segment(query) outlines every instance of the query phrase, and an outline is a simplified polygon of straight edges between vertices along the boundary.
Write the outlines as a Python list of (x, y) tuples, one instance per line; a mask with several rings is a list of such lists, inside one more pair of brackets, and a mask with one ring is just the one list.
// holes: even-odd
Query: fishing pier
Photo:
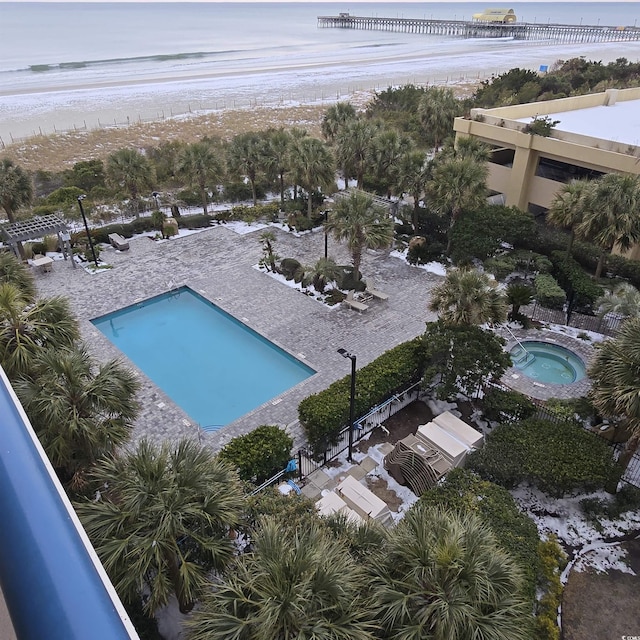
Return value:
[(517, 23), (508, 24), (493, 22), (400, 18), (364, 17), (341, 14), (337, 16), (319, 16), (317, 19), (319, 28), (333, 28), (388, 31), (465, 38), (510, 38), (518, 40), (537, 40), (561, 43), (586, 43), (632, 41), (640, 41), (640, 27), (632, 26), (569, 25), (555, 24)]

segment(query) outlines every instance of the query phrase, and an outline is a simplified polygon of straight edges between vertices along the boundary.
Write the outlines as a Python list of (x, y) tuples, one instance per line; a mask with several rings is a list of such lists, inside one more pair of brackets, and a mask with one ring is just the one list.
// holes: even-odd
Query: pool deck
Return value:
[[(424, 332), (426, 322), (437, 318), (427, 307), (431, 290), (443, 277), (406, 264), (386, 251), (365, 252), (361, 269), (364, 278), (372, 281), (377, 289), (389, 294), (389, 300), (372, 300), (366, 312), (360, 313), (345, 306), (330, 308), (255, 269), (262, 255), (259, 230), (241, 235), (222, 225), (198, 233), (157, 243), (146, 237), (132, 238), (129, 251), (119, 252), (110, 247), (103, 250), (102, 258), (114, 268), (91, 274), (81, 268), (71, 269), (69, 262), (55, 261), (51, 272), (35, 274), (39, 292), (44, 296), (63, 295), (69, 298), (72, 310), (79, 319), (82, 338), (99, 361), (120, 357), (137, 373), (141, 384), (139, 396), (141, 411), (134, 428), (133, 441), (146, 436), (156, 442), (194, 436), (217, 451), (231, 439), (264, 424), (276, 424), (286, 428), (294, 440), (294, 449), (304, 444), (304, 434), (297, 421), (297, 408), (300, 401), (350, 373), (350, 363), (335, 351), (341, 347), (357, 355), (358, 369), (372, 361), (385, 351)], [(122, 354), (89, 320), (183, 285), (190, 287), (318, 372), (313, 376), (218, 431), (205, 432)], [(324, 234), (318, 231), (298, 237), (272, 227), (276, 237), (275, 250), (280, 257), (292, 257), (304, 264), (313, 264), (324, 255)], [(329, 255), (341, 264), (350, 264), (346, 248), (329, 237)]]
[[(502, 383), (509, 387), (526, 395), (543, 401), (551, 398), (566, 399), (585, 396), (591, 387), (591, 380), (587, 377), (570, 384), (562, 384), (540, 383), (528, 377), (515, 367), (510, 367), (502, 378)], [(556, 331), (552, 331), (544, 328), (528, 330), (520, 329), (513, 330), (513, 336), (503, 329), (498, 332), (507, 340), (506, 349), (509, 353), (518, 341), (534, 340), (562, 346), (576, 353), (582, 360), (587, 367), (594, 353), (593, 343)]]

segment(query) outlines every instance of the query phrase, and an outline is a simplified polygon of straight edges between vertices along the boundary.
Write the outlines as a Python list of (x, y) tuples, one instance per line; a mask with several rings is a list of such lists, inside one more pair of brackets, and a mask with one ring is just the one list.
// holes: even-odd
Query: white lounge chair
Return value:
[(365, 291), (369, 295), (380, 300), (388, 300), (389, 296), (385, 293), (376, 289), (371, 286), (367, 285)]
[(115, 233), (110, 233), (108, 237), (111, 244), (114, 248), (120, 251), (129, 250), (129, 243), (124, 237), (119, 234)]
[(364, 304), (364, 303), (354, 299), (354, 295), (353, 291), (349, 291), (344, 301), (345, 304), (351, 308), (356, 310), (360, 312), (365, 311), (369, 308), (368, 305)]

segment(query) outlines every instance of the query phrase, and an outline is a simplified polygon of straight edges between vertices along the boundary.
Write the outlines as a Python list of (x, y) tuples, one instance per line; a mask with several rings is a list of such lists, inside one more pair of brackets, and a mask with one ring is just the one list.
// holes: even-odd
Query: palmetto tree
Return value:
[(604, 341), (596, 346), (596, 352), (587, 373), (594, 383), (590, 392), (594, 406), (603, 416), (621, 420), (631, 434), (620, 461), (625, 467), (640, 444), (640, 318), (629, 318), (623, 325), (616, 338)]
[(20, 166), (15, 164), (9, 158), (3, 158), (0, 162), (0, 204), (7, 215), (9, 222), (12, 223), (16, 221), (15, 216), (16, 211), (21, 207), (30, 204), (33, 196), (33, 188), (31, 179), (28, 175)]
[(219, 159), (220, 153), (210, 142), (201, 141), (189, 144), (183, 149), (178, 158), (176, 170), (188, 180), (189, 184), (198, 188), (200, 192), (204, 215), (208, 213), (208, 188), (216, 188), (222, 173), (222, 164)]
[(256, 184), (258, 174), (262, 169), (264, 162), (264, 142), (262, 137), (257, 133), (249, 132), (234, 136), (228, 148), (227, 159), (229, 169), (234, 172), (246, 177), (249, 181), (252, 191), (253, 204), (255, 207), (257, 203)]
[(526, 284), (516, 282), (508, 285), (506, 292), (506, 298), (508, 303), (512, 305), (511, 317), (515, 319), (518, 315), (521, 307), (531, 304), (533, 297), (533, 292), (532, 287)]
[(139, 213), (138, 204), (138, 198), (141, 191), (152, 187), (154, 175), (152, 167), (147, 158), (136, 150), (123, 148), (111, 154), (107, 159), (106, 172), (107, 180), (113, 187), (124, 190), (130, 196), (136, 217)]
[(397, 177), (401, 158), (405, 157), (413, 150), (415, 145), (409, 137), (394, 130), (382, 130), (374, 139), (372, 145), (372, 160), (376, 175), (380, 182), (389, 188), (395, 186), (398, 182)]
[(412, 219), (412, 224), (415, 232), (418, 226), (419, 204), (426, 187), (430, 175), (431, 165), (425, 153), (420, 151), (415, 150), (404, 154), (399, 157), (396, 172), (396, 186), (402, 192), (407, 192), (412, 196), (414, 204)]
[(11, 284), (18, 288), (25, 300), (30, 301), (34, 300), (36, 295), (36, 288), (33, 275), (29, 268), (16, 258), (12, 253), (2, 252), (0, 255), (0, 283), (6, 283)]
[(15, 380), (19, 376), (30, 372), (35, 356), (48, 347), (56, 349), (72, 346), (79, 337), (77, 322), (71, 313), (67, 300), (61, 296), (34, 301), (24, 295), (22, 291), (12, 284), (0, 284), (0, 363), (11, 380)]
[(373, 562), (373, 605), (385, 633), (379, 637), (403, 640), (459, 640), (524, 640), (528, 637), (527, 624), (530, 614), (525, 603), (518, 595), (521, 587), (520, 572), (513, 560), (499, 549), (491, 531), (473, 513), (462, 514), (418, 503), (389, 535), (389, 539)]
[(487, 323), (503, 323), (507, 317), (508, 308), (506, 297), (497, 289), (495, 281), (491, 280), (488, 275), (474, 270), (454, 268), (449, 270), (444, 281), (433, 289), (429, 309), (439, 313), (440, 317), (445, 323), (457, 325), (471, 324), (480, 325)]
[(459, 159), (453, 158), (435, 164), (427, 189), (430, 200), (430, 205), (440, 214), (450, 217), (447, 248), (446, 252), (450, 254), (453, 228), (463, 210), (469, 210), (482, 205), (486, 198), (486, 181), (488, 174), (487, 162), (481, 163), (472, 158), (465, 158)]
[(425, 131), (427, 140), (437, 149), (442, 141), (453, 132), (453, 119), (461, 113), (461, 105), (450, 88), (428, 87), (420, 101), (418, 108), (418, 114)]
[(340, 130), (336, 138), (335, 144), (337, 163), (345, 170), (345, 185), (348, 181), (349, 176), (355, 175), (358, 189), (363, 189), (364, 175), (368, 169), (373, 169), (373, 140), (379, 129), (373, 124), (361, 118), (347, 121)]
[(277, 177), (279, 186), (281, 207), (284, 207), (285, 201), (285, 174), (290, 171), (292, 163), (292, 152), (293, 138), (289, 132), (283, 129), (268, 131), (263, 150), (265, 167), (270, 176)]
[(365, 578), (364, 574), (342, 545), (330, 538), (317, 522), (300, 526), (294, 533), (272, 519), (266, 519), (255, 536), (255, 551), (239, 556), (224, 578), (214, 585), (189, 623), (189, 640), (368, 640), (374, 638), (371, 632), (373, 625), (366, 619), (371, 616), (362, 595)]
[(365, 193), (356, 191), (338, 200), (335, 206), (334, 211), (327, 223), (327, 231), (332, 233), (338, 241), (345, 241), (352, 256), (354, 278), (358, 278), (362, 258), (362, 254), (365, 249), (379, 249), (389, 246), (393, 239), (393, 222), (385, 210), (378, 206), (374, 205), (372, 197)]
[(317, 138), (303, 137), (295, 144), (292, 160), (296, 183), (306, 190), (308, 195), (308, 206), (307, 215), (311, 218), (313, 209), (312, 196), (313, 191), (319, 188), (326, 188), (332, 184), (335, 176), (334, 159), (326, 144)]
[(36, 356), (31, 367), (31, 375), (27, 378), (21, 378), (14, 386), (49, 458), (65, 483), (69, 482), (74, 489), (80, 489), (84, 482), (84, 474), (100, 459), (128, 441), (138, 408), (135, 398), (138, 384), (133, 374), (115, 360), (97, 366), (83, 348), (71, 349), (48, 349)]
[(585, 210), (585, 196), (591, 184), (585, 180), (575, 180), (566, 184), (557, 192), (544, 219), (551, 225), (570, 230), (570, 236), (567, 248), (567, 256), (571, 256), (571, 251), (575, 237), (575, 231), (576, 227), (582, 220)]
[(182, 440), (175, 444), (165, 443), (159, 448), (142, 439), (133, 452), (109, 458), (99, 464), (93, 475), (102, 487), (99, 500), (77, 504), (77, 512), (102, 562), (119, 594), (125, 601), (136, 602), (145, 598), (145, 609), (150, 615), (167, 604), (169, 597), (175, 593), (182, 612), (189, 612), (206, 587), (208, 573), (213, 569), (220, 570), (233, 554), (227, 528), (237, 525), (243, 501), (242, 493), (236, 474), (208, 450), (190, 440)]
[(606, 254), (616, 246), (625, 252), (634, 244), (640, 241), (640, 178), (636, 176), (611, 173), (591, 182), (585, 197), (585, 208), (582, 220), (576, 227), (576, 234), (593, 242), (602, 249), (594, 277), (600, 278)]
[(640, 316), (640, 292), (634, 286), (629, 283), (623, 283), (615, 287), (611, 294), (600, 297), (596, 302), (599, 316), (602, 317), (609, 313), (613, 313), (623, 317), (633, 317)]
[(337, 280), (342, 271), (341, 267), (337, 264), (333, 258), (320, 258), (314, 265), (305, 269), (305, 280), (310, 281), (318, 292), (323, 293), (328, 283)]
[(348, 122), (357, 118), (357, 114), (355, 108), (351, 103), (343, 101), (329, 107), (325, 113), (322, 120), (321, 127), (322, 133), (325, 139), (329, 142), (334, 142), (341, 128)]

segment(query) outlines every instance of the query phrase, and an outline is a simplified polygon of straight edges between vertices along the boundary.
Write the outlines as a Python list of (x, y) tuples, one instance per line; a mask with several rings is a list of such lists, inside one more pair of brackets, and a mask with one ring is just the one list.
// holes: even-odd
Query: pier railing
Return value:
[(466, 38), (511, 38), (519, 40), (544, 40), (562, 43), (584, 43), (630, 41), (640, 41), (640, 27), (627, 26), (575, 25), (524, 23), (514, 23), (510, 24), (489, 22), (403, 18), (365, 17), (343, 14), (338, 16), (321, 16), (317, 17), (318, 27), (369, 30), (378, 30)]

